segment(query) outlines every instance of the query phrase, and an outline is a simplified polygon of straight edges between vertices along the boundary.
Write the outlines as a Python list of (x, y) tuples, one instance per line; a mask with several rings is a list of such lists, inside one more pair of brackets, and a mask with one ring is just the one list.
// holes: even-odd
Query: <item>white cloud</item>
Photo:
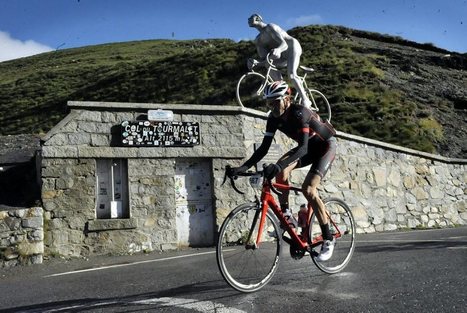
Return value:
[(287, 20), (287, 24), (291, 27), (300, 26), (305, 26), (315, 24), (322, 24), (323, 20), (321, 16), (319, 15), (310, 15), (306, 16), (301, 16), (293, 18), (291, 18)]
[(36, 42), (32, 40), (23, 41), (16, 39), (12, 38), (9, 33), (0, 31), (0, 62), (13, 59), (29, 56), (45, 52), (52, 51), (53, 49), (45, 45)]

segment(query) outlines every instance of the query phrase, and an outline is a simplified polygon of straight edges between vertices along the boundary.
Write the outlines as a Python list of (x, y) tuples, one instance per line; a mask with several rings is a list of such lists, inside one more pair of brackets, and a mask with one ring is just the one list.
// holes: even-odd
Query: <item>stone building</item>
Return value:
[[(251, 199), (253, 194), (245, 182), (239, 182), (239, 187), (248, 192), (245, 196), (237, 194), (231, 187), (222, 184), (225, 166), (238, 164), (253, 151), (254, 144), (261, 142), (265, 125), (266, 114), (250, 109), (228, 106), (181, 105), (87, 102), (69, 102), (70, 114), (57, 125), (42, 140), (42, 198), (44, 213), (44, 242), (46, 253), (67, 256), (82, 256), (107, 253), (125, 254), (143, 251), (174, 249), (181, 246), (208, 246), (214, 243), (217, 230), (225, 217), (235, 206)], [(360, 232), (369, 232), (421, 227), (441, 227), (461, 225), (467, 223), (466, 194), (466, 160), (449, 159), (338, 132), (338, 155), (321, 190), (324, 195), (341, 197), (351, 206)], [(294, 143), (281, 136), (276, 136), (276, 144), (269, 158), (272, 161)], [(299, 184), (307, 172), (303, 169), (295, 172), (291, 182)], [(296, 196), (291, 202), (296, 208), (305, 200)]]
[(9, 135), (0, 137), (0, 268), (14, 266), (20, 264), (31, 264), (42, 263), (42, 255), (44, 251), (43, 240), (43, 225), (42, 208), (38, 207), (37, 201), (40, 197), (40, 175), (37, 170), (39, 168), (37, 155), (40, 154), (40, 144), (38, 136), (24, 135)]

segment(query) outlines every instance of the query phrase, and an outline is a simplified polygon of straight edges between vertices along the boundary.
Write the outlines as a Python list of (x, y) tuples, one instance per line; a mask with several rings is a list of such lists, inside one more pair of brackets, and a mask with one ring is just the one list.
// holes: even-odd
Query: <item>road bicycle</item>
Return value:
[[(245, 107), (254, 107), (258, 105), (258, 101), (262, 101), (263, 91), (267, 84), (274, 81), (270, 72), (275, 71), (281, 73), (281, 70), (275, 66), (270, 58), (270, 54), (268, 54), (266, 58), (266, 71), (265, 75), (255, 71), (255, 66), (252, 66), (251, 70), (242, 76), (240, 78), (237, 84), (236, 91), (236, 99), (240, 106)], [(313, 68), (302, 66), (298, 67), (304, 72), (304, 76), (298, 76), (311, 102), (311, 109), (317, 112), (323, 120), (327, 119), (331, 123), (331, 108), (328, 100), (323, 93), (315, 89), (309, 88), (306, 82), (306, 78), (308, 74), (314, 72)], [(294, 103), (301, 104), (302, 100), (297, 91), (293, 97)]]
[[(329, 274), (337, 273), (346, 267), (350, 260), (355, 248), (355, 222), (351, 211), (345, 202), (337, 198), (331, 198), (324, 200), (330, 222), (330, 229), (336, 241), (333, 255), (329, 261), (319, 262), (316, 258), (318, 254), (314, 249), (322, 247), (323, 241), (320, 225), (309, 204), (305, 224), (300, 233), (298, 228), (293, 227), (284, 215), (271, 192), (280, 194), (279, 190), (287, 190), (302, 194), (301, 188), (275, 183), (263, 178), (263, 171), (240, 173), (238, 176), (249, 176), (251, 186), (262, 191), (259, 199), (256, 194), (255, 201), (242, 204), (231, 211), (224, 221), (220, 229), (216, 249), (217, 263), (223, 277), (230, 286), (241, 292), (254, 292), (265, 286), (273, 277), (278, 268), (282, 243), (286, 242), (290, 247), (290, 254), (293, 259), (300, 259), (309, 253), (315, 265), (322, 271)], [(236, 177), (229, 177), (227, 167), (224, 182), (228, 176), (232, 186), (237, 192), (244, 194), (235, 185)]]

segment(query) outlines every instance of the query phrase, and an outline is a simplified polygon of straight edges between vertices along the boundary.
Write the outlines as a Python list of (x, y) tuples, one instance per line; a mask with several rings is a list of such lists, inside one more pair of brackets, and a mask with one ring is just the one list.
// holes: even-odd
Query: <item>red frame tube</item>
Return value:
[[(294, 242), (298, 244), (301, 249), (307, 249), (308, 245), (306, 238), (303, 240), (299, 237), (294, 228), (290, 227), (282, 211), (275, 201), (275, 199), (271, 193), (271, 187), (266, 183), (264, 182), (261, 197), (261, 216), (260, 221), (259, 230), (256, 241), (256, 246), (259, 246), (261, 239), (261, 235), (264, 229), (266, 218), (267, 211), (270, 206), (275, 214), (279, 219), (281, 223)], [(274, 183), (273, 186), (277, 188), (282, 189), (293, 190), (298, 188), (286, 185), (278, 184)]]
[[(296, 233), (295, 229), (290, 226), (280, 208), (277, 204), (275, 199), (271, 193), (271, 188), (268, 183), (264, 182), (263, 185), (261, 197), (261, 215), (258, 235), (256, 241), (257, 248), (261, 242), (261, 235), (264, 229), (268, 208), (270, 207), (279, 219), (282, 225), (295, 243), (298, 244), (301, 249), (308, 249), (308, 229), (305, 229), (303, 239)], [(278, 183), (272, 183), (273, 187), (278, 189), (291, 191), (303, 192), (300, 188)], [(329, 219), (337, 231), (335, 235), (336, 239), (342, 236), (340, 230), (334, 221), (330, 217), (327, 212)], [(308, 219), (307, 228), (310, 227), (310, 220), (313, 210), (310, 204), (308, 204)], [(320, 236), (312, 241), (313, 247), (323, 241), (322, 236)]]

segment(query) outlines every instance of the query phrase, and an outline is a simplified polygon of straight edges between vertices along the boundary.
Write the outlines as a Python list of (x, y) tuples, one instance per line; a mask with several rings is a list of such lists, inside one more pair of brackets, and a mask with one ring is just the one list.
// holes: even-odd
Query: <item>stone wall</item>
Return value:
[[(357, 222), (357, 232), (388, 231), (392, 230), (422, 227), (449, 227), (467, 224), (467, 189), (466, 185), (467, 179), (465, 160), (460, 164), (454, 164), (418, 153), (398, 147), (382, 144), (376, 145), (360, 142), (350, 141), (347, 135), (341, 133), (338, 143), (337, 157), (322, 186), (321, 193), (326, 196), (333, 196), (343, 198), (350, 206)], [(297, 183), (304, 175), (303, 171), (294, 178)], [(393, 152), (387, 148), (398, 148)]]
[(465, 160), (460, 164), (450, 163), (451, 160), (445, 160), (413, 151), (399, 148), (394, 151), (389, 150), (390, 145), (371, 146), (367, 144), (340, 140), (341, 144), (338, 152), (341, 157), (337, 160), (329, 181), (323, 188), (333, 195), (342, 195), (351, 205), (359, 227), (363, 231), (367, 232), (393, 230), (403, 228), (430, 227), (441, 227), (463, 225), (467, 223), (467, 212), (466, 208), (467, 192), (466, 185), (467, 179), (466, 164)]
[[(320, 194), (323, 199), (329, 197), (338, 197), (349, 203), (357, 223), (357, 232), (367, 233), (400, 229), (450, 227), (467, 224), (467, 160), (446, 158), (360, 137), (338, 132), (338, 146), (336, 158), (324, 180), (320, 189)], [(254, 199), (254, 194), (249, 187), (246, 180), (237, 182), (241, 189), (248, 192), (246, 197), (240, 196), (231, 188), (219, 185), (226, 164), (240, 165), (244, 161), (216, 160), (216, 166), (218, 182), (216, 192), (219, 196), (216, 203), (218, 223), (231, 211), (232, 204), (239, 205), (246, 199)], [(245, 140), (249, 156), (253, 151), (253, 144), (261, 140), (264, 129), (264, 120), (245, 117), (246, 129), (253, 130)], [(298, 186), (302, 183), (310, 167), (308, 167), (293, 171), (291, 183)], [(290, 195), (290, 205), (296, 213), (300, 205), (306, 202), (305, 197)], [(292, 149), (295, 144), (286, 138), (276, 135), (276, 143)], [(284, 147), (283, 152), (288, 151)]]
[[(177, 247), (177, 236), (174, 186), (175, 164), (176, 159), (208, 159), (212, 165), (215, 223), (218, 229), (227, 214), (236, 206), (254, 198), (246, 180), (239, 180), (238, 187), (248, 192), (243, 197), (226, 185), (221, 186), (226, 165), (238, 165), (253, 152), (253, 144), (261, 141), (265, 126), (266, 114), (245, 108), (222, 106), (138, 104), (132, 103), (104, 103), (70, 102), (71, 113), (43, 138), (42, 155), (42, 197), (46, 232), (45, 247), (47, 253), (68, 256), (83, 256), (108, 253), (124, 254), (143, 251), (172, 249)], [(442, 227), (460, 225), (467, 223), (466, 200), (466, 160), (452, 160), (338, 132), (338, 155), (321, 188), (322, 197), (336, 196), (344, 199), (351, 207), (356, 219), (359, 233), (421, 227)], [(122, 147), (116, 144), (119, 134), (115, 129), (123, 120), (136, 120), (149, 109), (172, 109), (175, 121), (199, 122), (202, 142), (199, 146), (181, 148), (143, 147)], [(130, 209), (130, 219), (96, 219), (96, 160), (101, 158), (122, 158), (128, 160), (128, 182)], [(279, 134), (274, 141), (286, 151), (295, 144)], [(308, 169), (294, 171), (292, 183), (300, 185)], [(303, 197), (292, 197), (291, 203), (296, 209), (304, 201)]]
[(0, 267), (9, 267), (18, 265), (35, 264), (40, 264), (43, 260), (44, 246), (43, 241), (44, 237), (43, 226), (43, 210), (39, 207), (26, 209), (10, 208), (9, 209), (3, 208), (0, 212)]

